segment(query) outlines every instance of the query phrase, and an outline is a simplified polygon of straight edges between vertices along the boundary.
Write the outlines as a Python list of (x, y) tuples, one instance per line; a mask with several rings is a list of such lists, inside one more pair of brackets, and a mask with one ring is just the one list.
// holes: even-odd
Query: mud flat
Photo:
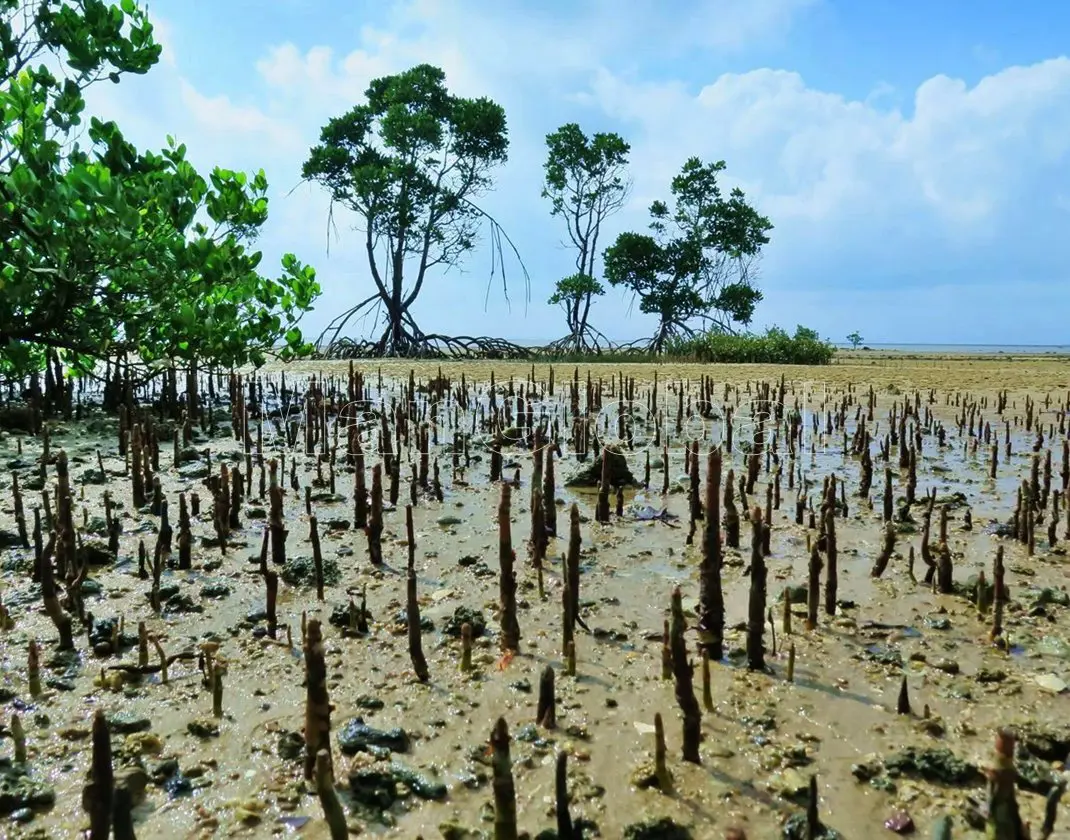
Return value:
[[(326, 745), (349, 832), (383, 837), (508, 838), (510, 774), (520, 836), (557, 838), (560, 755), (573, 837), (644, 838), (802, 837), (814, 778), (823, 837), (872, 838), (910, 831), (929, 837), (940, 817), (951, 816), (955, 838), (983, 835), (997, 732), (1009, 726), (1017, 737), (1018, 806), (1037, 836), (1070, 754), (1070, 629), (1067, 413), (1070, 361), (850, 355), (831, 367), (587, 365), (550, 366), (518, 364), (307, 363), (237, 380), (200, 381), (199, 408), (184, 424), (180, 406), (144, 392), (119, 417), (91, 408), (43, 421), (49, 434), (27, 435), (21, 408), (0, 407), (2, 605), (3, 731), (0, 800), (5, 837), (67, 837), (105, 818), (82, 807), (108, 789), (139, 838), (332, 836), (315, 790), (316, 751)], [(698, 761), (684, 760), (686, 732), (698, 712)], [(664, 727), (664, 769), (656, 764), (655, 716)], [(715, 492), (708, 492), (711, 449), (721, 451)], [(579, 547), (570, 542), (573, 508), (578, 515)], [(358, 427), (364, 469), (352, 461)], [(610, 481), (599, 490), (604, 445)], [(1070, 836), (1064, 815), (1051, 837)], [(60, 649), (66, 622), (74, 649)], [(109, 745), (111, 781), (100, 757)], [(570, 482), (582, 470), (593, 487)]]

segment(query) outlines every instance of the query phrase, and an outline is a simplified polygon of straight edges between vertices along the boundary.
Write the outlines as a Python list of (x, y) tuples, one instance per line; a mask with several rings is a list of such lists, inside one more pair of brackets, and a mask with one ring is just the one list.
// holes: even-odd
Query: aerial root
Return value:
[(336, 360), (364, 358), (383, 358), (393, 355), (406, 358), (433, 359), (463, 358), (497, 360), (517, 360), (529, 358), (538, 348), (527, 348), (504, 339), (482, 336), (451, 336), (432, 334), (406, 338), (392, 354), (381, 340), (356, 340), (349, 338), (337, 339), (318, 352), (318, 358)]

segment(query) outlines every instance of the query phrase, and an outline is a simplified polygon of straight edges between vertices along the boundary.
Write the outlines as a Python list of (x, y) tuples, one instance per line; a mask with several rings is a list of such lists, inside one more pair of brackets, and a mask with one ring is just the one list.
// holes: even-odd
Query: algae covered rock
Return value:
[(406, 787), (414, 796), (422, 799), (440, 801), (446, 798), (448, 790), (445, 784), (431, 779), (401, 764), (380, 762), (374, 765), (354, 769), (349, 774), (348, 780), (351, 793), (357, 802), (368, 807), (384, 810), (390, 808), (393, 803), (402, 796), (402, 786)]
[[(328, 619), (330, 625), (341, 629), (356, 628), (361, 625), (361, 608), (351, 600), (348, 604), (334, 606)], [(365, 609), (363, 617), (365, 623), (373, 618), (371, 611)]]
[[(638, 483), (630, 470), (627, 459), (619, 445), (608, 445), (604, 448), (609, 464), (609, 483), (611, 487), (624, 486), (637, 486)], [(600, 486), (602, 473), (602, 456), (595, 457), (581, 469), (566, 480), (565, 485), (569, 487), (580, 487), (595, 488)]]
[(1070, 760), (1070, 725), (1062, 724), (1045, 724), (1037, 722), (1030, 722), (1019, 728), (1019, 744), (1020, 748), (1036, 758), (1048, 762), (1065, 762)]
[(92, 566), (101, 566), (111, 564), (116, 560), (116, 556), (108, 548), (107, 542), (99, 539), (89, 539), (84, 541), (78, 550), (78, 556), (81, 562), (86, 563)]
[(489, 835), (482, 830), (470, 828), (452, 820), (449, 820), (439, 824), (438, 829), (443, 840), (489, 840)]
[(32, 778), (25, 767), (14, 763), (3, 757), (0, 761), (0, 814), (6, 815), (24, 809), (46, 808), (54, 804), (56, 794), (52, 788)]
[(896, 777), (902, 776), (919, 779), (932, 783), (951, 786), (968, 785), (982, 781), (982, 774), (976, 766), (955, 756), (950, 749), (942, 748), (926, 748), (908, 747), (900, 752), (888, 757), (884, 761), (885, 770), (889, 776)]
[(693, 835), (689, 828), (678, 823), (668, 817), (662, 817), (631, 824), (625, 827), (622, 836), (626, 840), (693, 840)]
[(209, 473), (209, 467), (205, 464), (198, 462), (189, 462), (181, 465), (178, 469), (178, 473), (181, 478), (189, 481), (202, 479), (207, 477)]
[(472, 639), (482, 637), (486, 631), (486, 622), (482, 611), (476, 610), (463, 606), (459, 606), (443, 625), (443, 632), (447, 635), (460, 639), (462, 633), (462, 626), (467, 623), (471, 626)]
[(356, 802), (367, 807), (385, 810), (391, 807), (398, 798), (398, 792), (397, 781), (386, 766), (369, 766), (352, 770), (349, 774), (348, 781), (351, 794)]
[(391, 762), (390, 770), (395, 780), (406, 785), (415, 796), (425, 800), (440, 801), (446, 798), (449, 790), (445, 784), (413, 769), (397, 762)]
[(955, 492), (937, 496), (934, 503), (934, 508), (938, 511), (941, 507), (945, 506), (952, 510), (967, 506), (969, 503), (965, 494), (961, 492)]
[(797, 813), (791, 816), (784, 824), (783, 833), (784, 840), (806, 840), (811, 836), (816, 840), (843, 840), (843, 836), (835, 830), (819, 823), (815, 834), (809, 835), (806, 815)]
[(398, 753), (404, 753), (409, 750), (410, 742), (409, 736), (405, 730), (398, 727), (387, 730), (381, 730), (367, 725), (360, 716), (346, 722), (339, 728), (337, 738), (341, 752), (346, 755), (354, 755), (360, 752), (367, 752), (375, 748), (384, 749)]
[[(314, 560), (311, 556), (302, 555), (287, 558), (280, 573), (280, 577), (289, 585), (310, 587), (316, 585)], [(322, 562), (323, 583), (329, 587), (338, 584), (341, 579), (341, 573), (336, 559), (332, 557), (323, 557)]]

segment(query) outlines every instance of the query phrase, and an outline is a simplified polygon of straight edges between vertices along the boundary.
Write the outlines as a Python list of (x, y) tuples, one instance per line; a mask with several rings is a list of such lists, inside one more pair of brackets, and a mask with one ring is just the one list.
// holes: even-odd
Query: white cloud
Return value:
[(201, 93), (182, 77), (179, 81), (181, 102), (194, 126), (197, 134), (207, 133), (236, 139), (253, 137), (266, 144), (276, 156), (292, 156), (306, 151), (302, 132), (291, 124), (268, 116), (256, 106), (235, 104), (227, 95), (207, 96)]
[(697, 4), (682, 29), (685, 43), (711, 48), (739, 50), (757, 41), (783, 37), (787, 32), (795, 16), (801, 11), (816, 4), (818, 0), (708, 0)]
[[(323, 122), (358, 103), (369, 80), (425, 61), (444, 67), (450, 88), (463, 95), (487, 95), (504, 104), (510, 119), (511, 157), (487, 206), (506, 219), (537, 283), (529, 318), (500, 331), (548, 337), (560, 332), (558, 313), (543, 305), (551, 284), (572, 262), (557, 246), (562, 233), (539, 198), (544, 133), (574, 119), (593, 130), (616, 129), (632, 142), (635, 188), (631, 204), (602, 235), (606, 243), (621, 228), (645, 225), (645, 208), (652, 198), (666, 196), (669, 181), (689, 155), (728, 161), (728, 182), (741, 184), (776, 225), (763, 276), (771, 290), (758, 318), (795, 311), (774, 301), (800, 282), (811, 288), (799, 311), (841, 311), (842, 273), (861, 283), (868, 265), (880, 265), (883, 274), (923, 283), (929, 264), (964, 269), (1013, 235), (1015, 247), (1037, 262), (1053, 249), (1041, 223), (1008, 228), (1029, 206), (1064, 206), (1070, 149), (1070, 60), (1064, 57), (1000, 70), (973, 85), (938, 74), (917, 87), (907, 113), (888, 106), (890, 87), (879, 83), (863, 101), (811, 87), (792, 70), (764, 68), (708, 78), (703, 86), (643, 79), (638, 43), (646, 35), (647, 50), (660, 32), (676, 50), (695, 46), (738, 50), (755, 39), (780, 36), (810, 0), (711, 0), (678, 22), (673, 40), (653, 2), (637, 2), (630, 17), (605, 0), (581, 8), (578, 20), (557, 20), (537, 7), (518, 11), (503, 5), (472, 16), (446, 0), (416, 0), (394, 6), (386, 24), (362, 27), (342, 51), (312, 42), (296, 44), (284, 33), (263, 48), (254, 68), (260, 84), (196, 89), (181, 73), (195, 62), (211, 62), (211, 55), (185, 56), (95, 97), (139, 143), (160, 145), (165, 131), (185, 140), (197, 162), (266, 169), (275, 190), (271, 228), (263, 244), (269, 255), (291, 249), (318, 267), (327, 293), (311, 323), (323, 324), (351, 298), (366, 272), (351, 236), (323, 257), (326, 199), (307, 185), (286, 197)], [(473, 282), (482, 297), (486, 255), (473, 258), (468, 276), (453, 274), (428, 288), (417, 313), (429, 328), (471, 333), (510, 316), (493, 294), (489, 314), (471, 305)], [(620, 338), (646, 329), (612, 293), (597, 308), (600, 328)], [(864, 314), (851, 322), (867, 333)]]
[(168, 67), (178, 66), (173, 41), (173, 34), (169, 23), (155, 14), (150, 12), (149, 19), (152, 25), (154, 39), (161, 47), (160, 61)]
[(1070, 59), (1058, 58), (1026, 67), (1008, 68), (972, 86), (940, 75), (923, 82), (914, 96), (914, 113), (909, 115), (808, 87), (796, 72), (766, 69), (723, 75), (693, 95), (681, 85), (630, 83), (603, 69), (594, 80), (592, 100), (613, 116), (627, 122), (641, 139), (638, 153), (655, 165), (641, 168), (651, 187), (659, 190), (687, 153), (727, 158), (730, 174), (750, 187), (780, 226), (795, 216), (827, 225), (828, 232), (860, 211), (877, 220), (901, 209), (929, 210), (955, 234), (992, 218), (1029, 172), (1066, 163), (1070, 142)]

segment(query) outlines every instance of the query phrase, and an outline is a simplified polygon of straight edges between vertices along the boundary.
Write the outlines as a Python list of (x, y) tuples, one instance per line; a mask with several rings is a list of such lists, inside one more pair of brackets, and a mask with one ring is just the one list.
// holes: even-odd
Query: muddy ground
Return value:
[[(33, 552), (16, 544), (10, 483), (18, 473), (31, 523), (42, 442), (11, 429), (0, 434), (2, 598), (14, 624), (0, 635), (4, 724), (17, 712), (27, 737), (26, 776), (12, 762), (12, 739), (3, 738), (0, 837), (69, 837), (89, 823), (82, 806), (92, 714), (102, 708), (111, 721), (116, 765), (145, 796), (133, 813), (139, 838), (329, 836), (318, 801), (303, 783), (300, 737), (305, 719), (300, 616), (324, 620), (336, 771), (354, 832), (365, 836), (474, 838), (494, 833), (487, 737), (499, 715), (510, 725), (520, 827), (534, 837), (553, 827), (554, 755), (568, 753), (572, 818), (586, 823), (585, 837), (716, 838), (737, 825), (752, 839), (782, 837), (785, 820), (802, 811), (807, 782), (816, 773), (823, 821), (845, 838), (893, 836), (885, 821), (928, 837), (938, 816), (952, 814), (956, 838), (974, 836), (996, 729), (1013, 725), (1022, 734), (1023, 812), (1039, 827), (1046, 793), (1064, 774), (1069, 750), (1070, 631), (1065, 507), (1053, 546), (1039, 524), (1034, 553), (1002, 532), (1030, 469), (1036, 435), (1024, 430), (1025, 399), (1031, 396), (1053, 460), (1052, 488), (1062, 488), (1060, 419), (1070, 387), (1070, 360), (866, 357), (857, 354), (824, 369), (755, 366), (659, 366), (660, 409), (669, 413), (671, 494), (663, 498), (659, 450), (654, 449), (651, 488), (628, 491), (625, 517), (596, 525), (593, 494), (564, 486), (577, 466), (566, 442), (557, 470), (558, 538), (551, 538), (542, 599), (527, 559), (531, 455), (505, 449), (506, 477), (521, 469), (512, 509), (519, 582), (521, 652), (503, 659), (499, 644), (496, 511), (499, 492), (489, 481), (488, 455), (473, 444), (471, 466), (455, 479), (444, 440), (431, 449), (441, 468), (444, 502), (422, 494), (415, 509), (416, 561), (430, 682), (415, 680), (405, 634), (405, 504), (410, 494), (405, 466), (399, 508), (385, 512), (384, 566), (370, 566), (365, 535), (351, 528), (353, 478), (342, 462), (336, 467), (338, 501), (315, 500), (325, 561), (338, 570), (320, 603), (312, 585), (281, 583), (278, 620), (291, 626), (293, 647), (264, 638), (264, 586), (257, 568), (267, 506), (254, 483), (225, 555), (214, 545), (203, 458), (173, 467), (170, 443), (161, 442), (161, 479), (175, 522), (180, 492), (200, 492), (192, 572), (164, 571), (164, 612), (155, 615), (137, 571), (138, 542), (153, 547), (159, 517), (133, 509), (113, 419), (91, 412), (80, 422), (51, 421), (51, 449), (70, 456), (76, 521), (87, 543), (100, 539), (104, 490), (123, 505), (119, 559), (92, 567), (85, 605), (98, 622), (120, 619), (128, 637), (142, 620), (170, 654), (216, 639), (226, 666), (222, 719), (212, 718), (212, 698), (193, 659), (122, 685), (107, 667), (136, 661), (136, 648), (123, 643), (119, 654), (96, 654), (76, 621), (76, 658), (55, 656), (56, 632), (30, 579)], [(797, 400), (804, 415), (805, 449), (796, 463), (815, 496), (829, 473), (847, 483), (848, 517), (837, 520), (840, 607), (807, 633), (804, 603), (796, 604), (791, 638), (783, 637), (779, 597), (807, 582), (807, 529), (794, 524), (794, 492), (782, 478), (783, 500), (773, 515), (768, 587), (777, 640), (766, 630), (768, 673), (749, 672), (742, 656), (747, 615), (749, 525), (743, 524), (742, 550), (725, 550), (726, 660), (712, 664), (713, 711), (702, 714), (702, 765), (680, 761), (681, 725), (672, 682), (661, 679), (661, 629), (676, 584), (693, 623), (702, 532), (689, 547), (682, 439), (701, 439), (703, 453), (724, 434), (714, 417), (673, 430), (678, 382), (697, 398), (700, 376), (712, 377), (718, 417), (727, 383), (740, 427), (724, 469), (742, 470), (751, 384), (784, 374), (788, 410)], [(921, 504), (899, 528), (895, 555), (880, 581), (869, 577), (882, 537), (880, 440), (893, 403), (914, 402), (915, 389), (948, 435), (925, 434), (918, 462), (918, 499), (931, 489), (951, 503), (949, 534), (957, 584), (991, 571), (997, 545), (1003, 544), (1011, 597), (1005, 617), (1007, 651), (988, 639), (990, 620), (960, 595), (941, 595), (907, 574), (907, 552), (920, 549)], [(833, 409), (849, 390), (865, 408), (869, 386), (875, 389), (872, 507), (858, 495), (860, 458), (844, 454), (843, 432), (813, 434), (809, 417)], [(560, 564), (573, 502), (583, 515), (582, 616), (590, 632), (578, 631), (576, 678), (563, 674)], [(317, 476), (312, 458), (299, 458), (301, 492), (286, 491), (287, 552), (296, 573), (311, 566), (303, 488)], [(674, 793), (636, 788), (637, 768), (652, 757), (654, 715), (665, 718)], [(1001, 447), (996, 480), (988, 479), (990, 451), (955, 424), (964, 402), (984, 399)], [(499, 387), (530, 375), (530, 365), (467, 363), (440, 366), (444, 376), (485, 387), (492, 369)], [(222, 460), (245, 471), (242, 445), (229, 434), (229, 409), (218, 406), (218, 437), (197, 436), (196, 449), (210, 447), (213, 473)], [(475, 675), (461, 673), (455, 611), (480, 611), (486, 631), (475, 643)], [(328, 618), (366, 587), (370, 634), (346, 637)], [(539, 675), (548, 663), (556, 670), (557, 728), (534, 726)], [(580, 366), (609, 389), (619, 372), (637, 379), (637, 402), (645, 404), (654, 365)], [(35, 700), (27, 687), (27, 646), (41, 645), (43, 692)], [(309, 373), (345, 376), (346, 365), (307, 364), (286, 371), (291, 387)], [(380, 366), (388, 389), (410, 366), (361, 364), (374, 390)], [(641, 483), (648, 444), (640, 435), (628, 459)], [(913, 714), (896, 715), (897, 693), (906, 674)], [(380, 733), (371, 747), (351, 722), (358, 717)], [(787, 644), (796, 646), (795, 682), (786, 681)], [(902, 496), (905, 477), (892, 450), (895, 496)], [(674, 521), (644, 521), (647, 507), (680, 517)], [(1003, 419), (1011, 422), (1011, 459), (1004, 458)], [(558, 401), (573, 370), (556, 368)], [(765, 468), (750, 503), (765, 503)], [(1002, 419), (995, 412), (997, 390), (1009, 390)], [(1052, 837), (1070, 837), (1070, 820), (1064, 814)], [(434, 363), (415, 368), (418, 381), (439, 373)], [(856, 429), (854, 404), (847, 410), (847, 435)], [(99, 448), (107, 478), (96, 475)], [(358, 800), (345, 790), (352, 772)]]

